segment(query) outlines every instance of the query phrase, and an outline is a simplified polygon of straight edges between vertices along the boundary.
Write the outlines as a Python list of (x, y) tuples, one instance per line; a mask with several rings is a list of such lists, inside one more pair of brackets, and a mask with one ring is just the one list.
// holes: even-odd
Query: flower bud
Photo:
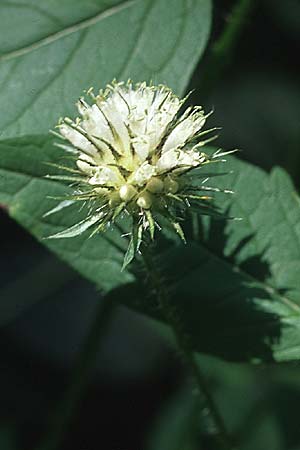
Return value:
[(152, 205), (152, 195), (146, 192), (145, 192), (139, 196), (137, 200), (137, 203), (140, 208), (145, 209), (149, 209)]
[(162, 192), (164, 188), (164, 184), (162, 180), (156, 177), (152, 177), (147, 184), (146, 189), (152, 193), (157, 194), (155, 193), (160, 193)]
[(119, 190), (119, 195), (122, 200), (126, 202), (128, 202), (137, 194), (137, 190), (131, 185), (130, 184), (126, 184), (122, 186), (121, 187)]
[[(132, 241), (134, 249), (130, 248), (125, 257), (124, 267), (130, 262), (142, 241), (143, 233), (148, 230), (153, 240), (155, 226), (160, 228), (167, 220), (184, 241), (184, 235), (179, 223), (185, 208), (196, 207), (197, 201), (209, 200), (210, 198), (196, 193), (202, 189), (203, 177), (196, 183), (196, 177), (191, 179), (189, 175), (191, 171), (211, 162), (220, 161), (226, 153), (219, 150), (211, 156), (199, 152), (199, 148), (215, 137), (202, 140), (201, 136), (213, 130), (199, 132), (209, 114), (205, 115), (202, 107), (188, 107), (179, 118), (185, 99), (178, 98), (167, 86), (148, 86), (145, 82), (133, 84), (129, 79), (127, 83), (113, 81), (95, 96), (90, 88), (86, 93), (92, 97), (92, 104), (81, 98), (77, 105), (81, 118), (62, 118), (58, 124), (59, 134), (70, 144), (56, 144), (61, 148), (74, 154), (74, 168), (56, 163), (57, 168), (67, 171), (66, 175), (48, 175), (52, 179), (69, 181), (74, 188), (74, 199), (79, 202), (88, 201), (87, 215), (84, 221), (79, 213), (79, 222), (63, 231), (50, 236), (56, 238), (76, 236), (93, 227), (93, 234), (106, 228), (110, 224), (126, 215), (132, 219)], [(64, 201), (47, 214), (57, 211), (69, 205), (69, 201)], [(214, 187), (208, 187), (208, 190), (219, 191)], [(125, 221), (126, 228), (129, 221)]]
[(170, 193), (174, 194), (178, 191), (179, 187), (179, 183), (175, 180), (169, 177), (167, 177), (164, 181), (164, 186), (166, 191)]
[(121, 200), (120, 196), (118, 192), (113, 192), (110, 196), (109, 202), (109, 206), (114, 207), (118, 205), (119, 203), (120, 205)]

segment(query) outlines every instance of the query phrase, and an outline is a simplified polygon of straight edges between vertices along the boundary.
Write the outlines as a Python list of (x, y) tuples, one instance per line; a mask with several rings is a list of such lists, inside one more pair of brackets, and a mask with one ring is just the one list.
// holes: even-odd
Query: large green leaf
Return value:
[(0, 45), (0, 80), (1, 86), (0, 101), (5, 107), (5, 114), (1, 116), (0, 131), (3, 137), (44, 133), (54, 126), (60, 116), (74, 114), (74, 104), (83, 91), (91, 86), (98, 89), (103, 87), (114, 78), (121, 80), (131, 78), (135, 81), (151, 80), (156, 83), (166, 83), (180, 95), (184, 92), (190, 76), (203, 51), (208, 38), (211, 14), (211, 0), (169, 0), (129, 0), (121, 2), (114, 0), (99, 0), (74, 4), (73, 0), (41, 0), (38, 4), (32, 0), (16, 2), (8, 0), (0, 3), (1, 40)]
[[(232, 157), (226, 165), (215, 166), (217, 171), (232, 170), (232, 174), (217, 178), (217, 186), (233, 188), (237, 193), (232, 197), (219, 194), (216, 200), (231, 216), (242, 217), (242, 221), (224, 221), (203, 222), (199, 229), (190, 230), (187, 221), (186, 230), (190, 244), (168, 246), (157, 260), (172, 294), (172, 299), (196, 350), (210, 353), (236, 360), (282, 360), (299, 359), (300, 351), (300, 207), (299, 199), (289, 178), (282, 170), (276, 169), (269, 175), (256, 167)], [(7, 140), (0, 145), (0, 201), (6, 205), (10, 214), (40, 240), (86, 277), (97, 284), (105, 293), (114, 288), (112, 296), (143, 312), (159, 318), (158, 311), (151, 296), (151, 289), (135, 282), (132, 274), (121, 269), (126, 243), (116, 230), (88, 239), (86, 235), (70, 239), (48, 240), (44, 238), (75, 223), (85, 212), (79, 211), (76, 204), (49, 216), (43, 216), (47, 211), (56, 205), (57, 201), (47, 197), (66, 194), (69, 188), (64, 184), (42, 177), (51, 169), (43, 163), (59, 160), (59, 150), (53, 146), (53, 141), (46, 136)]]

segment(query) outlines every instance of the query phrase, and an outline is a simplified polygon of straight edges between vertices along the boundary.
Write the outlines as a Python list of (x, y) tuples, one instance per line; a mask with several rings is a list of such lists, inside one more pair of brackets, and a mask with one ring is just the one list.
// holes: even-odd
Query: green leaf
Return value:
[[(218, 165), (217, 171), (231, 170), (233, 174), (214, 178), (208, 185), (235, 190), (236, 195), (216, 194), (216, 204), (230, 216), (241, 217), (241, 221), (224, 221), (207, 218), (192, 228), (192, 220), (183, 225), (188, 244), (184, 246), (172, 246), (159, 257), (158, 252), (155, 263), (160, 269), (183, 327), (189, 335), (195, 350), (237, 361), (283, 361), (300, 359), (300, 201), (291, 180), (283, 170), (276, 168), (269, 175), (262, 170), (230, 156), (228, 163)], [(161, 319), (149, 288), (145, 296), (145, 287), (134, 284), (126, 287), (122, 294), (117, 290), (114, 296), (124, 298), (135, 309)]]
[(0, 95), (1, 104), (5, 104), (5, 114), (1, 119), (1, 133), (3, 137), (45, 133), (56, 124), (59, 116), (74, 115), (74, 104), (85, 89), (93, 86), (97, 89), (102, 88), (114, 78), (119, 80), (150, 81), (167, 84), (179, 94), (183, 94), (192, 73), (205, 47), (209, 34), (211, 15), (211, 0), (197, 0), (190, 2), (179, 0), (168, 2), (164, 0), (126, 0), (122, 2), (114, 0), (99, 0), (77, 4), (69, 0), (42, 0), (36, 5), (28, 2), (20, 3), (9, 0), (0, 4), (1, 30), (4, 37), (0, 44), (0, 80), (3, 86)]
[[(231, 360), (246, 361), (278, 361), (298, 359), (300, 354), (300, 201), (289, 178), (281, 169), (274, 169), (270, 175), (249, 164), (230, 156), (228, 163), (217, 165), (215, 171), (233, 171), (230, 175), (214, 177), (208, 186), (233, 189), (236, 195), (216, 194), (216, 204), (232, 217), (243, 217), (242, 221), (203, 220), (197, 227), (192, 227), (192, 220), (184, 224), (188, 245), (168, 245), (157, 261), (175, 306), (196, 351), (217, 355)], [(79, 211), (76, 203), (45, 217), (45, 213), (57, 206), (57, 201), (50, 198), (66, 195), (71, 191), (67, 185), (43, 177), (52, 168), (44, 163), (58, 161), (63, 152), (54, 147), (50, 137), (30, 137), (3, 142), (0, 146), (0, 201), (8, 207), (9, 214), (63, 259), (106, 292), (115, 289), (111, 295), (140, 311), (160, 319), (150, 288), (133, 282), (133, 276), (127, 271), (121, 272), (123, 258), (128, 244), (116, 229), (87, 239), (85, 234), (74, 238), (54, 240), (44, 238), (70, 227), (86, 217), (86, 210)]]
[[(276, 169), (269, 175), (257, 168), (231, 157), (227, 163), (217, 165), (215, 171), (232, 171), (231, 175), (212, 178), (211, 187), (234, 189), (235, 196), (216, 193), (216, 202), (232, 217), (242, 217), (243, 221), (202, 221), (197, 237), (188, 222), (184, 225), (188, 243), (194, 236), (194, 243), (186, 246), (172, 246), (158, 260), (173, 297), (173, 301), (196, 350), (235, 360), (288, 360), (300, 358), (300, 204), (299, 199), (289, 178), (282, 170)], [(0, 145), (1, 166), (0, 175), (0, 201), (8, 206), (10, 215), (28, 229), (40, 240), (74, 225), (85, 218), (85, 211), (78, 211), (78, 206), (73, 204), (45, 218), (45, 213), (57, 206), (57, 201), (49, 199), (69, 193), (67, 185), (42, 177), (52, 168), (44, 163), (57, 161), (63, 153), (53, 146), (53, 141), (47, 137), (29, 138), (9, 140)], [(122, 260), (128, 244), (113, 230), (108, 233), (96, 235), (90, 239), (83, 235), (71, 239), (43, 240), (44, 243), (85, 276), (106, 291), (132, 280), (133, 276), (126, 271), (121, 272)], [(120, 288), (114, 294), (141, 311), (157, 316), (157, 309), (151, 310), (151, 301), (142, 292), (144, 288), (133, 288), (133, 292)], [(125, 260), (129, 261), (132, 256), (130, 250)]]

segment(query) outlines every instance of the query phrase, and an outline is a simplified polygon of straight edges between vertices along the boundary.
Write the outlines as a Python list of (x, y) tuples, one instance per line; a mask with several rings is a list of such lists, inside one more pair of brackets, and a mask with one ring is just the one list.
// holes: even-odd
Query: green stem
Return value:
[(211, 50), (199, 80), (199, 86), (196, 91), (201, 90), (202, 95), (206, 95), (214, 87), (232, 61), (235, 48), (237, 44), (238, 40), (242, 33), (244, 24), (249, 21), (250, 15), (255, 6), (256, 0), (238, 0), (233, 7), (223, 31), (219, 37), (212, 46)]
[(190, 344), (190, 340), (184, 329), (175, 307), (169, 300), (169, 295), (155, 264), (149, 246), (144, 245), (141, 251), (143, 260), (152, 286), (156, 294), (158, 303), (166, 321), (171, 327), (176, 339), (178, 347), (182, 354), (185, 362), (192, 374), (199, 392), (204, 397), (206, 405), (217, 432), (218, 439), (223, 448), (227, 450), (233, 450), (233, 446), (222, 417), (215, 402), (197, 361), (192, 348)]
[(91, 372), (94, 366), (99, 346), (99, 342), (106, 330), (108, 322), (110, 321), (115, 305), (113, 302), (105, 302), (103, 299), (98, 307), (95, 317), (78, 358), (70, 383), (52, 418), (45, 436), (41, 444), (37, 448), (37, 450), (56, 450), (60, 447), (66, 432), (74, 415), (75, 415), (81, 400), (85, 392), (89, 382)]

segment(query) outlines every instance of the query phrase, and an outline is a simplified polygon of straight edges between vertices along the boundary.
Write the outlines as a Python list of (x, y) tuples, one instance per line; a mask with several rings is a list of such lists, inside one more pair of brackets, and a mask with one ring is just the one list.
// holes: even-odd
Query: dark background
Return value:
[[(1, 231), (0, 280), (0, 295), (10, 295), (17, 308), (17, 297), (25, 294), (40, 300), (0, 330), (0, 450), (13, 449), (10, 445), (15, 441), (18, 449), (33, 449), (45, 431), (47, 420), (51, 417), (68, 384), (75, 361), (100, 299), (94, 288), (52, 256), (6, 215), (5, 210), (0, 210)], [(226, 149), (241, 148), (239, 156), (269, 171), (276, 165), (282, 166), (290, 173), (298, 189), (300, 185), (300, 89), (298, 67), (300, 48), (300, 2), (296, 0), (265, 0), (257, 2), (252, 14), (246, 21), (241, 35), (224, 71), (214, 87), (202, 79), (206, 64), (210, 57), (210, 47), (193, 76), (190, 87), (197, 89), (192, 98), (193, 102), (215, 110), (209, 124), (223, 126), (218, 144)], [(147, 450), (147, 438), (161, 408), (165, 406), (186, 378), (179, 359), (165, 343), (155, 335), (146, 320), (120, 306), (116, 315), (102, 340), (96, 365), (90, 384), (66, 432), (62, 449), (67, 450)], [(279, 385), (268, 386), (268, 401), (272, 404), (286, 448), (295, 450), (300, 444), (300, 425), (296, 419), (300, 397), (299, 386), (284, 382)], [(234, 1), (216, 1), (211, 44), (220, 35)], [(285, 365), (286, 372), (300, 380), (300, 369), (297, 364)], [(36, 283), (45, 286), (37, 292)]]

